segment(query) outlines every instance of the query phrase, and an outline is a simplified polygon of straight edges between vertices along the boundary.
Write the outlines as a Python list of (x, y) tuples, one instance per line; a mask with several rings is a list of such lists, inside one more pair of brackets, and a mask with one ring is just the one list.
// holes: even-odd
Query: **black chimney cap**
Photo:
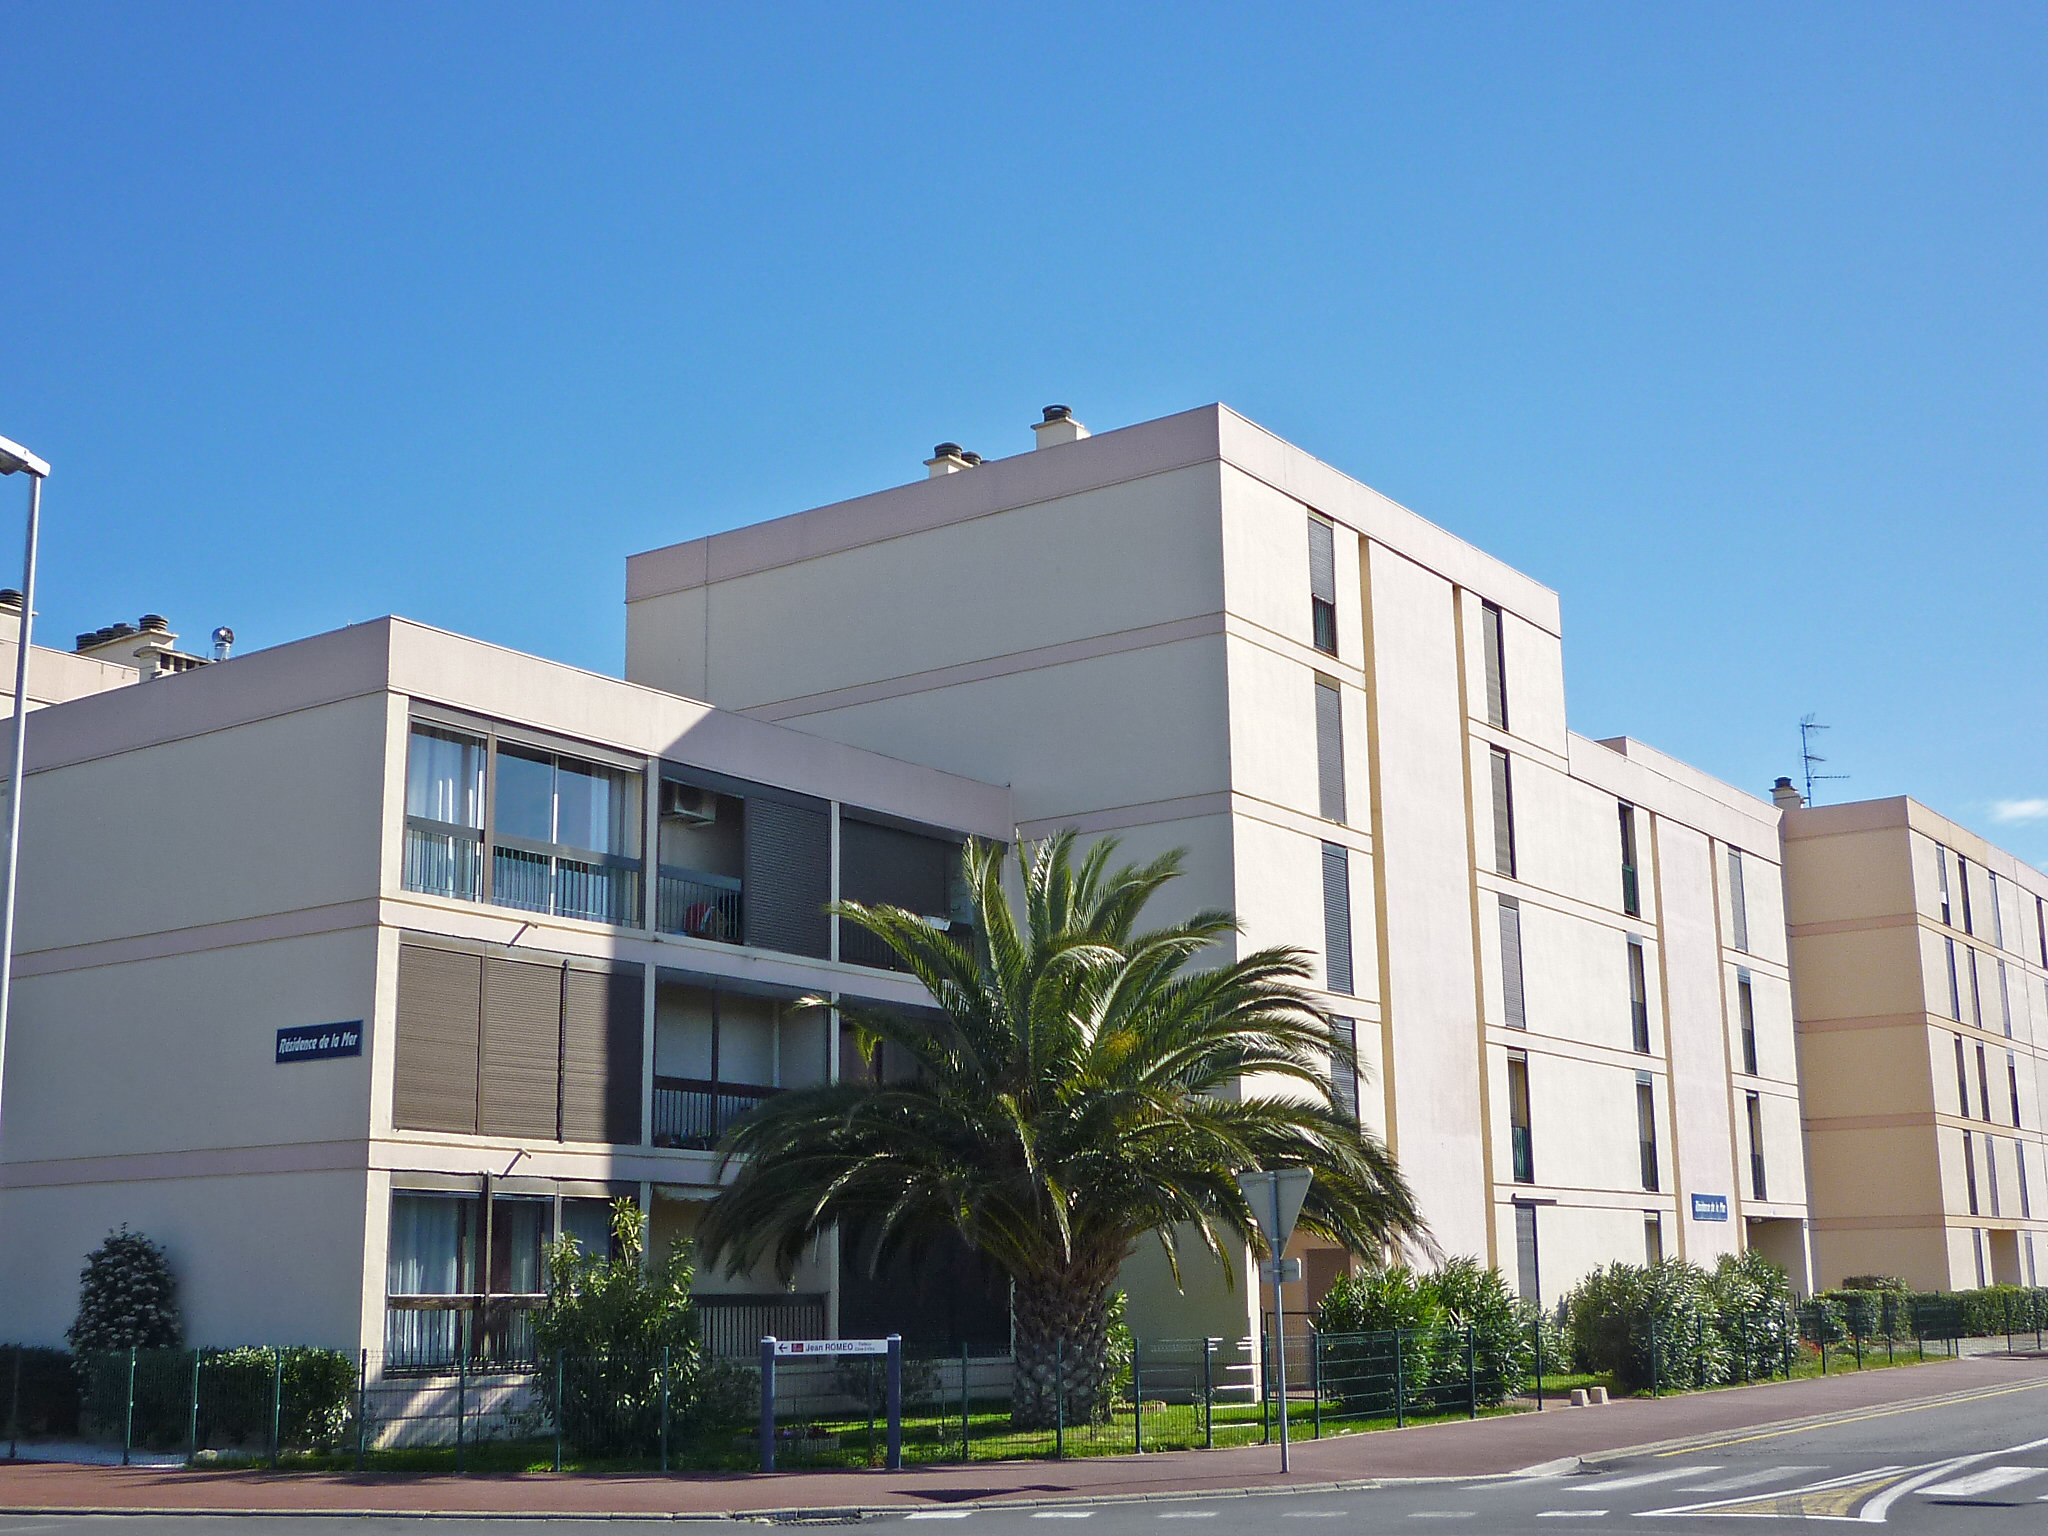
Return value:
[(939, 442), (933, 449), (933, 458), (959, 457), (963, 451), (958, 443), (950, 442)]
[(1071, 409), (1065, 405), (1048, 405), (1042, 408), (1043, 421), (1047, 423), (1069, 419), (1072, 414)]
[(163, 616), (158, 614), (150, 613), (142, 615), (139, 623), (140, 629), (145, 632), (160, 633), (168, 633), (168, 620)]
[(1790, 789), (1794, 788), (1792, 780), (1786, 776), (1780, 776), (1776, 781), (1774, 785), (1774, 789)]
[(983, 457), (978, 453), (963, 450), (959, 455), (969, 466), (979, 466), (983, 461)]
[(0, 607), (6, 607), (18, 609), (22, 606), (22, 593), (15, 588), (0, 589)]

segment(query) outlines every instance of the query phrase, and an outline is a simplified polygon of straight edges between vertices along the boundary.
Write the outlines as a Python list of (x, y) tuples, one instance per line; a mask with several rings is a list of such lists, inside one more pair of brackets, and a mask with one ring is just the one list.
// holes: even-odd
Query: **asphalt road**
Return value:
[[(1907, 1405), (1850, 1412), (1824, 1424), (1743, 1430), (1675, 1449), (1616, 1457), (1504, 1479), (1445, 1480), (1319, 1492), (1276, 1492), (1021, 1508), (926, 1509), (870, 1515), (856, 1523), (891, 1529), (886, 1536), (1053, 1536), (1065, 1525), (1069, 1536), (1212, 1536), (1251, 1531), (1291, 1536), (1330, 1532), (1421, 1535), (1446, 1526), (1473, 1532), (1560, 1536), (1563, 1531), (1710, 1533), (1701, 1521), (1741, 1521), (1728, 1536), (1844, 1521), (1885, 1525), (1907, 1536), (1929, 1532), (1992, 1536), (2039, 1536), (2048, 1531), (2048, 1389), (2007, 1389), (1931, 1406)], [(0, 1536), (275, 1536), (345, 1522), (354, 1536), (459, 1536), (482, 1531), (591, 1535), (599, 1523), (590, 1519), (143, 1515), (0, 1515)], [(728, 1528), (762, 1521), (691, 1521)]]

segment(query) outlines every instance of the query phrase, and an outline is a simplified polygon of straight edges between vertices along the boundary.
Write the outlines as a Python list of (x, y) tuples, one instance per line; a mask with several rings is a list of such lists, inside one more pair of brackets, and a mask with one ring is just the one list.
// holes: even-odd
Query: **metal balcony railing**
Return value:
[(767, 1295), (699, 1294), (692, 1297), (706, 1354), (718, 1357), (749, 1359), (757, 1358), (761, 1339), (767, 1335), (782, 1339), (820, 1339), (826, 1335), (826, 1296), (810, 1294), (771, 1294)]
[(663, 866), (658, 871), (657, 902), (657, 924), (660, 931), (735, 944), (743, 943), (744, 925), (743, 890), (740, 878)]
[(406, 819), (403, 854), (403, 886), (408, 891), (466, 900), (478, 899), (482, 862), (481, 830), (410, 816)]
[(653, 1112), (653, 1141), (656, 1146), (705, 1150), (712, 1148), (733, 1124), (779, 1090), (772, 1087), (718, 1083), (710, 1081), (659, 1076), (654, 1079)]

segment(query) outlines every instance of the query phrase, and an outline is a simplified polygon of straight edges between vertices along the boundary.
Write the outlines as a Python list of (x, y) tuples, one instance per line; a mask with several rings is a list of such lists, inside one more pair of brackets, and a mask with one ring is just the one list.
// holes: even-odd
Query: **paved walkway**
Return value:
[(894, 1474), (875, 1472), (581, 1476), (515, 1475), (478, 1477), (177, 1471), (0, 1462), (0, 1513), (82, 1510), (482, 1513), (683, 1516), (790, 1510), (928, 1507), (979, 1501), (1028, 1502), (1147, 1497), (1382, 1479), (1506, 1474), (1548, 1463), (1815, 1416), (1886, 1409), (1955, 1393), (2048, 1389), (2048, 1357), (1974, 1358), (1649, 1400), (1295, 1442), (1292, 1477), (1281, 1479), (1274, 1446), (1068, 1460), (930, 1467)]

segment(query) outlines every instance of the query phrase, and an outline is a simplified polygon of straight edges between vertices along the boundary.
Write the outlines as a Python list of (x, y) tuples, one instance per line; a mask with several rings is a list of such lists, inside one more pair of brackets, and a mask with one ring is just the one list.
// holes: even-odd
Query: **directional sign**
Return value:
[(1271, 1252), (1276, 1258), (1283, 1252), (1294, 1228), (1313, 1176), (1309, 1168), (1290, 1168), (1271, 1171), (1255, 1170), (1237, 1174), (1237, 1181), (1254, 1214)]
[(774, 1352), (778, 1357), (797, 1356), (853, 1356), (886, 1355), (888, 1351), (888, 1339), (841, 1339), (837, 1340), (774, 1340)]

